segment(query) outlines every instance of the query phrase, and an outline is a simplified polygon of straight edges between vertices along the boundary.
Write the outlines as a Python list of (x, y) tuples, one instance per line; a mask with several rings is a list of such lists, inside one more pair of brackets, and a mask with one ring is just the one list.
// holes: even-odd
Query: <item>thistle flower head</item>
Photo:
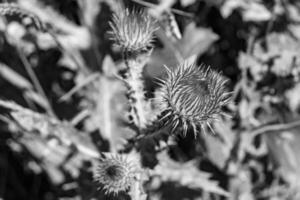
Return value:
[(113, 15), (113, 18), (110, 24), (112, 31), (110, 32), (111, 38), (117, 46), (121, 47), (125, 51), (135, 54), (146, 51), (152, 47), (153, 38), (153, 34), (157, 29), (156, 21), (143, 10), (134, 10), (130, 11), (127, 9), (120, 10), (120, 11)]
[(212, 130), (210, 123), (213, 120), (219, 117), (222, 112), (221, 107), (227, 103), (229, 98), (229, 93), (225, 92), (225, 86), (226, 80), (224, 80), (220, 74), (212, 70), (209, 67), (197, 66), (186, 61), (175, 69), (171, 70), (167, 69), (167, 79), (162, 81), (162, 92), (160, 101), (164, 111), (164, 118), (168, 119), (168, 123), (171, 123), (173, 130), (179, 126), (183, 127), (183, 134), (186, 135), (187, 129), (192, 126), (195, 135), (196, 135), (198, 126), (203, 129), (206, 125)]
[(136, 179), (137, 173), (139, 173), (139, 166), (137, 160), (133, 160), (123, 156), (119, 155), (105, 154), (105, 156), (100, 159), (95, 171), (94, 179), (100, 184), (101, 189), (105, 190), (105, 193), (110, 193), (117, 194), (118, 192), (125, 191), (133, 184)]

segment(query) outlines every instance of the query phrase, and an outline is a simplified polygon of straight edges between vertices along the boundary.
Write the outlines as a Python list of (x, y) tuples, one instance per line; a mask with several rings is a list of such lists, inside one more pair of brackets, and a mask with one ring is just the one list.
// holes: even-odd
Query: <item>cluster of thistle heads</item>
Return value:
[[(188, 59), (176, 67), (171, 68), (165, 67), (167, 72), (166, 78), (159, 81), (161, 87), (155, 102), (161, 107), (161, 115), (156, 119), (165, 120), (165, 126), (169, 126), (172, 133), (176, 130), (180, 130), (185, 137), (189, 129), (193, 130), (195, 136), (199, 130), (204, 130), (204, 127), (209, 127), (212, 131), (211, 122), (219, 118), (222, 113), (222, 107), (228, 103), (229, 95), (226, 91), (225, 86), (226, 80), (218, 73), (207, 67), (197, 65)], [(138, 55), (150, 52), (153, 47), (154, 34), (158, 27), (156, 20), (149, 15), (143, 10), (131, 10), (120, 7), (117, 13), (113, 15), (112, 21), (110, 23), (111, 28), (110, 35), (115, 45), (119, 47), (125, 55), (130, 55), (134, 60)], [(139, 159), (130, 160), (122, 155), (102, 155), (98, 163), (95, 173), (95, 179), (106, 193), (111, 193), (115, 194), (119, 192), (128, 190), (134, 183), (137, 179), (137, 175), (142, 171), (139, 163)], [(41, 27), (41, 23), (37, 17), (13, 4), (6, 4), (0, 4), (0, 15), (17, 15), (22, 17), (26, 16), (32, 18), (35, 23)], [(136, 73), (142, 73), (138, 69)], [(12, 107), (11, 105), (3, 105), (5, 106)], [(135, 73), (134, 70), (130, 73)]]
[[(213, 131), (211, 124), (212, 121), (219, 118), (220, 114), (224, 114), (221, 109), (229, 101), (229, 93), (226, 92), (226, 81), (220, 73), (214, 71), (209, 67), (199, 66), (187, 59), (176, 67), (169, 68), (165, 66), (167, 73), (166, 79), (160, 81), (161, 91), (156, 99), (158, 99), (158, 103), (164, 111), (164, 118), (168, 119), (168, 124), (172, 125), (173, 129), (182, 128), (184, 136), (190, 127), (196, 134), (199, 127), (203, 130), (206, 125)], [(135, 55), (153, 48), (154, 32), (158, 29), (156, 21), (143, 10), (136, 11), (136, 10), (131, 11), (127, 9), (126, 8), (114, 15), (111, 24), (112, 31), (110, 32), (111, 38), (115, 44), (120, 47), (123, 51), (127, 51)]]
[[(166, 67), (167, 75), (165, 79), (160, 79), (160, 91), (155, 101), (161, 109), (161, 115), (159, 119), (165, 119), (165, 125), (170, 126), (170, 132), (174, 132), (175, 129), (180, 130), (185, 136), (190, 128), (195, 134), (208, 126), (213, 132), (211, 122), (219, 118), (223, 114), (222, 107), (228, 103), (229, 95), (226, 91), (226, 81), (220, 73), (213, 71), (210, 67), (199, 66), (192, 62), (188, 59), (176, 67), (170, 68)], [(136, 11), (136, 10), (131, 11), (127, 9), (120, 9), (113, 17), (110, 23), (111, 29), (110, 35), (115, 45), (119, 47), (122, 51), (134, 56), (150, 51), (153, 47), (154, 33), (158, 28), (156, 21), (143, 10)], [(130, 187), (134, 180), (134, 172), (135, 168), (128, 162), (120, 157), (109, 157), (101, 159), (95, 179), (102, 184), (104, 189), (110, 193), (116, 193), (119, 191), (124, 191)]]

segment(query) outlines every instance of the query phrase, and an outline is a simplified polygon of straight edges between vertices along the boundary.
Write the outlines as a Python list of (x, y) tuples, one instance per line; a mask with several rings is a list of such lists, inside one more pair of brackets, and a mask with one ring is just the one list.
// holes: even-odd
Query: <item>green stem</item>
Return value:
[(145, 128), (147, 123), (146, 114), (146, 102), (144, 94), (144, 84), (142, 79), (142, 75), (143, 69), (145, 62), (141, 58), (139, 61), (138, 57), (131, 57), (126, 50), (125, 52), (124, 50), (123, 55), (124, 60), (126, 67), (126, 73), (124, 77), (124, 80), (128, 89), (128, 93), (127, 93), (129, 101), (130, 106), (129, 115), (130, 119), (128, 120), (132, 121), (139, 130)]

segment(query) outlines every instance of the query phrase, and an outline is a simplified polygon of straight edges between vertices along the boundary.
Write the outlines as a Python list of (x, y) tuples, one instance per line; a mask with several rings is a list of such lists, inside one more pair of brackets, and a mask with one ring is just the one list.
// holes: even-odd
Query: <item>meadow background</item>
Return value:
[[(0, 6), (0, 99), (11, 104), (0, 103), (0, 200), (26, 199), (30, 200), (79, 199), (131, 199), (127, 192), (121, 192), (117, 195), (105, 194), (94, 180), (92, 166), (95, 153), (104, 152), (130, 154), (128, 149), (135, 149), (141, 156), (141, 165), (149, 171), (141, 184), (148, 200), (219, 200), (223, 199), (238, 200), (300, 200), (300, 120), (299, 116), (300, 94), (300, 2), (296, 0), (128, 0), (20, 0), (15, 1), (1, 1)], [(196, 56), (198, 65), (203, 64), (220, 73), (229, 80), (226, 86), (228, 91), (232, 91), (231, 102), (222, 109), (231, 117), (221, 117), (219, 122), (213, 124), (214, 133), (210, 130), (198, 133), (196, 139), (190, 129), (185, 137), (167, 130), (167, 138), (145, 138), (137, 146), (133, 145), (136, 133), (127, 122), (126, 114), (128, 105), (127, 90), (119, 75), (124, 66), (120, 49), (114, 46), (109, 34), (111, 28), (109, 24), (120, 3), (131, 9), (143, 9), (158, 21), (159, 29), (155, 31), (152, 51), (143, 71), (146, 98), (150, 99), (154, 97), (159, 86), (157, 79), (164, 79), (167, 75), (165, 65), (171, 69), (178, 66), (180, 58), (187, 59), (191, 56)]]

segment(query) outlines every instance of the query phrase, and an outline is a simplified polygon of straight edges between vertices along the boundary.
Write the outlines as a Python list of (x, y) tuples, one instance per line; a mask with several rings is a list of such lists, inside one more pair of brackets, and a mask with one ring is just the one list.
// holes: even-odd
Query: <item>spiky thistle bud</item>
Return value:
[(137, 131), (145, 127), (147, 123), (147, 109), (149, 106), (144, 96), (144, 86), (142, 78), (143, 69), (151, 53), (154, 32), (157, 28), (156, 21), (143, 10), (134, 10), (130, 11), (127, 9), (122, 9), (120, 5), (120, 9), (113, 16), (113, 18), (110, 24), (112, 31), (110, 32), (111, 38), (117, 46), (121, 48), (124, 61), (126, 67), (121, 75), (128, 90), (127, 95), (129, 101), (128, 120), (134, 126)]
[(100, 185), (99, 189), (103, 189), (106, 194), (116, 194), (119, 192), (128, 190), (135, 182), (139, 173), (141, 172), (140, 167), (137, 159), (131, 159), (122, 155), (110, 154), (105, 154), (100, 159), (95, 169), (94, 178)]
[(134, 10), (130, 11), (127, 9), (120, 9), (117, 13), (113, 15), (113, 18), (110, 24), (112, 30), (110, 33), (111, 38), (115, 43), (118, 46), (124, 51), (133, 54), (137, 55), (148, 50), (148, 49), (152, 48), (153, 36), (154, 33), (157, 29), (156, 21), (143, 10)]
[(163, 107), (163, 118), (167, 119), (167, 123), (170, 123), (174, 129), (181, 126), (183, 130), (184, 137), (189, 127), (193, 128), (195, 136), (199, 127), (203, 129), (206, 125), (213, 131), (210, 124), (212, 120), (217, 119), (222, 112), (221, 107), (227, 103), (229, 99), (229, 93), (226, 92), (225, 87), (226, 80), (224, 80), (220, 74), (212, 70), (209, 67), (199, 66), (186, 60), (176, 68), (171, 70), (167, 68), (167, 78), (162, 81), (162, 86), (160, 102)]

